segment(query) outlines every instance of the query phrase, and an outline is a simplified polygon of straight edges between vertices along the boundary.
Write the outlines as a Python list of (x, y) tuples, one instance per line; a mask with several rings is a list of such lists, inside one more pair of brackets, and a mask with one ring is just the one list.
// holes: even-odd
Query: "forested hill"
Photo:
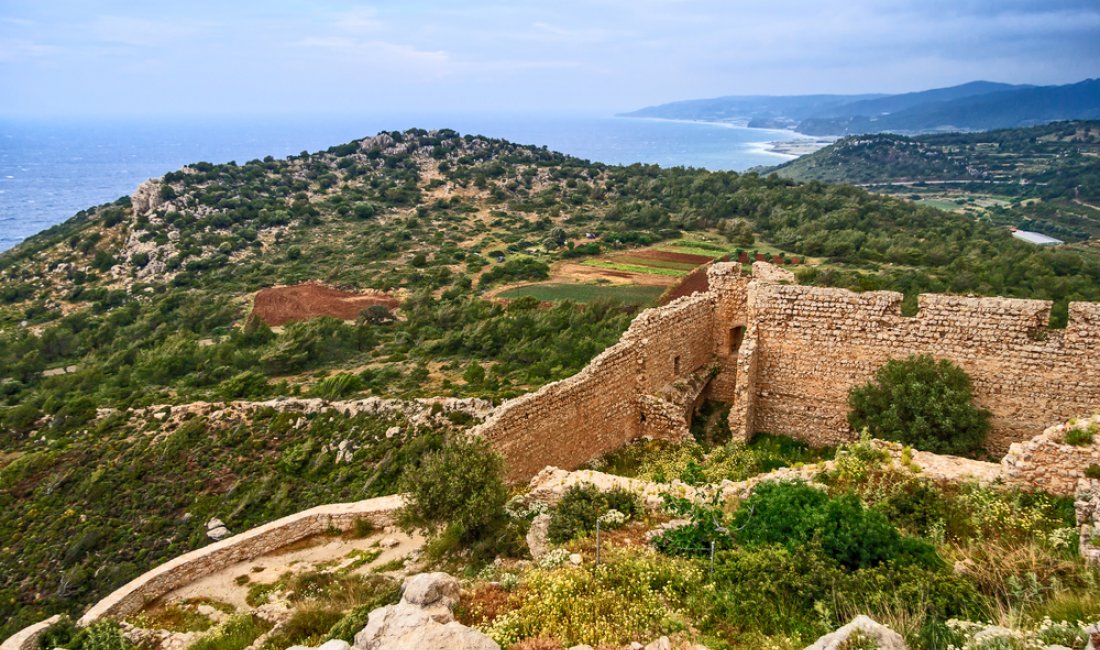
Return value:
[[(152, 405), (296, 396), (324, 398), (470, 396), (501, 400), (574, 373), (617, 339), (639, 307), (619, 302), (541, 304), (532, 297), (504, 303), (489, 294), (501, 284), (542, 280), (562, 267), (608, 253), (690, 236), (720, 252), (767, 246), (811, 261), (798, 270), (803, 282), (906, 292), (910, 307), (918, 290), (1056, 299), (1056, 324), (1065, 321), (1067, 299), (1100, 300), (1100, 260), (1088, 250), (1044, 250), (1013, 240), (1003, 228), (847, 186), (694, 169), (602, 165), (531, 147), (448, 131), (384, 133), (312, 154), (225, 164), (196, 163), (141, 186), (131, 197), (94, 207), (0, 255), (0, 538), (0, 637), (51, 612), (76, 610), (158, 562), (205, 543), (205, 518), (229, 511), (238, 530), (315, 504), (386, 493), (422, 451), (439, 442), (436, 431), (414, 439), (378, 437), (397, 424), (379, 417), (298, 419), (263, 409), (245, 421), (213, 423), (196, 416), (165, 432)], [(347, 290), (383, 292), (397, 309), (368, 309), (355, 319), (315, 318), (271, 326), (251, 315), (253, 296), (263, 287), (318, 281)], [(344, 439), (363, 446), (342, 465), (333, 449)]]
[(912, 137), (884, 134), (846, 137), (821, 150), (768, 170), (782, 177), (794, 180), (860, 184), (914, 198), (960, 200), (992, 198), (985, 212), (997, 222), (1039, 230), (1071, 241), (1100, 237), (1100, 121), (1058, 122), (1043, 126), (976, 133), (937, 134)]
[(625, 114), (630, 117), (649, 117), (711, 121), (740, 121), (754, 127), (790, 128), (809, 135), (837, 135), (886, 132), (899, 133), (916, 133), (1021, 127), (1061, 120), (1100, 118), (1100, 79), (1089, 79), (1077, 83), (1058, 86), (1025, 86), (979, 81), (943, 88), (893, 95), (852, 96), (830, 95), (777, 97), (732, 96), (709, 99), (681, 101), (645, 108)]

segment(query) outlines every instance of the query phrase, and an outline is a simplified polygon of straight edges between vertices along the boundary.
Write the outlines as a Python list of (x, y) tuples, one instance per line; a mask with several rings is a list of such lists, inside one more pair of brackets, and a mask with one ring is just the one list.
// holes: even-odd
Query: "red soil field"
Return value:
[(706, 264), (696, 269), (686, 276), (682, 278), (681, 282), (664, 293), (658, 301), (661, 306), (665, 305), (678, 298), (691, 295), (697, 292), (706, 292), (709, 288), (709, 283), (707, 273), (710, 265)]
[(252, 313), (271, 326), (282, 325), (289, 322), (327, 316), (345, 320), (355, 320), (362, 311), (373, 305), (381, 305), (392, 310), (398, 306), (398, 300), (383, 293), (359, 293), (341, 290), (315, 283), (307, 283), (298, 285), (263, 289), (256, 294)]

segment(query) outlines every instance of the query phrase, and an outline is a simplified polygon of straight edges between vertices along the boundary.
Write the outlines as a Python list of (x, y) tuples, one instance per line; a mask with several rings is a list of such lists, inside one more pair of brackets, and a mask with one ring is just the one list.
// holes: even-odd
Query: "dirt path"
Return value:
[(308, 539), (270, 554), (232, 565), (169, 593), (161, 599), (159, 604), (179, 603), (194, 599), (211, 600), (231, 605), (239, 611), (252, 611), (246, 600), (251, 584), (272, 584), (286, 573), (300, 573), (325, 569), (337, 570), (355, 562), (362, 552), (381, 551), (377, 558), (352, 570), (352, 574), (370, 574), (376, 568), (396, 560), (404, 559), (420, 549), (424, 540), (418, 535), (411, 536), (397, 531), (389, 531), (355, 539), (321, 536)]

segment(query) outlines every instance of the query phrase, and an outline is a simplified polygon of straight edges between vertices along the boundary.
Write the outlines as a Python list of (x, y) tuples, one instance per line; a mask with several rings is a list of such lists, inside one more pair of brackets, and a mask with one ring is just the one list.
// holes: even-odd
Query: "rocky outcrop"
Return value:
[[(160, 420), (161, 424), (157, 429), (158, 437), (165, 437), (191, 418), (201, 416), (213, 423), (221, 421), (249, 422), (255, 412), (268, 408), (283, 412), (307, 415), (335, 411), (347, 417), (361, 415), (398, 416), (404, 418), (410, 426), (444, 427), (455, 426), (449, 416), (458, 413), (467, 415), (476, 422), (485, 418), (492, 410), (492, 404), (486, 400), (475, 398), (421, 398), (409, 400), (374, 397), (352, 400), (327, 400), (319, 398), (299, 398), (282, 397), (262, 401), (196, 402), (180, 405), (155, 405), (129, 411), (132, 418)], [(402, 434), (399, 426), (386, 431), (386, 438)], [(308, 421), (303, 417), (296, 422), (295, 427), (304, 426)]]
[(879, 650), (907, 650), (907, 646), (901, 635), (864, 615), (859, 615), (846, 625), (829, 634), (823, 636), (805, 650), (840, 650), (848, 646), (850, 640), (861, 636), (865, 639), (874, 642)]
[(500, 650), (500, 646), (482, 633), (454, 621), (452, 610), (460, 595), (460, 585), (456, 579), (444, 573), (427, 573), (412, 576), (403, 583), (401, 601), (397, 604), (377, 609), (370, 613), (367, 626), (356, 635), (354, 649), (359, 650)]

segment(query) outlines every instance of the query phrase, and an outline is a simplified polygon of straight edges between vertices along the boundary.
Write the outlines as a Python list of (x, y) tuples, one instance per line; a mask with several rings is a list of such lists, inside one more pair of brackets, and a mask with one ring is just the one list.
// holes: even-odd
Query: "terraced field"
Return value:
[(604, 300), (636, 305), (651, 305), (663, 293), (664, 288), (660, 286), (622, 284), (618, 285), (543, 283), (512, 288), (499, 294), (499, 298), (510, 299), (531, 296), (541, 301), (547, 302), (569, 300), (579, 303), (589, 303)]
[(612, 252), (585, 260), (560, 263), (552, 267), (550, 281), (506, 288), (495, 295), (506, 300), (530, 295), (542, 301), (570, 300), (581, 303), (605, 300), (645, 306), (652, 305), (670, 287), (678, 285), (682, 279), (703, 265), (732, 252), (731, 245), (699, 239), (684, 239), (660, 244), (647, 248)]

